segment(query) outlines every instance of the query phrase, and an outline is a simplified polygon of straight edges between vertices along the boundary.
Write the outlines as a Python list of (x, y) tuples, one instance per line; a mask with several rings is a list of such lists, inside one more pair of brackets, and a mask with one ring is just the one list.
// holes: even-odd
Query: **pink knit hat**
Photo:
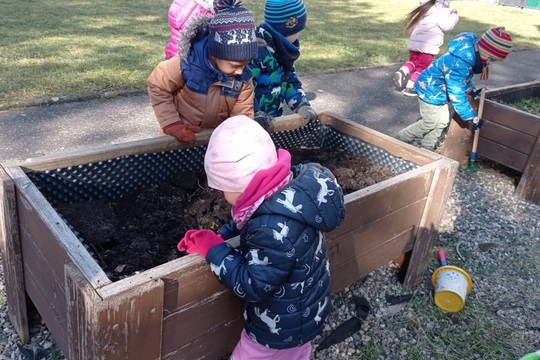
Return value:
[(481, 56), (485, 59), (491, 58), (492, 60), (496, 60), (501, 61), (505, 59), (509, 53), (511, 49), (512, 45), (512, 39), (510, 33), (506, 32), (504, 27), (494, 27), (485, 32), (480, 38), (478, 42), (478, 49)]
[(243, 192), (258, 171), (270, 168), (276, 164), (278, 160), (275, 145), (267, 131), (262, 128), (257, 122), (243, 115), (228, 118), (215, 129), (211, 135), (205, 156), (204, 165), (209, 187), (226, 192)]

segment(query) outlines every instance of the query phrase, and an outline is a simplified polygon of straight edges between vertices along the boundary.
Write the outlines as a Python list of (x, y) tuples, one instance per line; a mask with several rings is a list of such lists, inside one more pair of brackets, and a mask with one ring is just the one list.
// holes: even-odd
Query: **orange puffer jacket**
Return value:
[(176, 122), (188, 123), (205, 128), (214, 128), (230, 116), (244, 115), (254, 118), (253, 103), (254, 90), (249, 67), (245, 68), (243, 74), (238, 76), (227, 76), (212, 67), (205, 55), (207, 38), (205, 37), (195, 44), (189, 54), (188, 61), (181, 61), (178, 55), (162, 62), (156, 67), (147, 79), (148, 93), (157, 119), (162, 129), (167, 126)]

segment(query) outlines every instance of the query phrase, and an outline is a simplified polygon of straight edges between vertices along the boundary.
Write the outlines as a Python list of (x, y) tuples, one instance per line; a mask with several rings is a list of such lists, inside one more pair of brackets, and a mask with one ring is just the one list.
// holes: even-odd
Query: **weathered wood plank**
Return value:
[[(112, 297), (145, 283), (153, 279), (164, 279), (165, 283), (165, 303), (164, 307), (166, 312), (173, 312), (180, 307), (203, 298), (209, 297), (216, 292), (221, 291), (223, 287), (211, 272), (205, 259), (198, 254), (191, 254), (165, 263), (140, 273), (118, 281), (97, 289), (98, 294), (104, 298)], [(183, 288), (187, 288), (191, 291), (183, 292), (178, 291), (181, 283)]]
[[(69, 227), (52, 207), (43, 195), (25, 174), (20, 167), (14, 167), (4, 168), (8, 174), (14, 181), (16, 186), (19, 191), (18, 206), (19, 217), (24, 216), (32, 216), (32, 223), (27, 223), (28, 220), (19, 219), (19, 223), (24, 224), (28, 232), (28, 239), (32, 241), (37, 241), (42, 238), (44, 230), (50, 235), (68, 255), (72, 263), (77, 264), (95, 288), (100, 287), (111, 282), (101, 268), (88, 252)], [(39, 229), (34, 232), (34, 227)], [(41, 243), (38, 247), (44, 247)]]
[(535, 81), (514, 85), (510, 85), (487, 90), (486, 94), (490, 96), (490, 97), (495, 96), (502, 94), (505, 94), (512, 91), (518, 91), (524, 89), (538, 87), (540, 86), (540, 80), (535, 80)]
[(539, 137), (530, 155), (514, 195), (518, 196), (518, 197), (536, 204), (540, 204), (540, 137)]
[[(67, 322), (66, 303), (66, 295), (64, 291), (64, 264), (71, 262), (70, 258), (55, 236), (41, 219), (37, 211), (20, 211), (20, 220), (21, 238), (25, 279), (25, 288), (44, 321), (53, 335), (60, 348), (65, 352), (70, 340)], [(26, 203), (20, 195), (18, 203)]]
[[(240, 317), (228, 323), (216, 327), (212, 327), (205, 337), (199, 338), (194, 341), (187, 344), (174, 352), (163, 355), (163, 360), (192, 359), (205, 359), (212, 360), (228, 358), (238, 341), (244, 324), (242, 319)], [(211, 345), (209, 346), (208, 339), (211, 339)], [(223, 333), (229, 334), (223, 337)]]
[(521, 172), (524, 170), (528, 160), (528, 155), (506, 147), (500, 144), (496, 143), (484, 138), (480, 138), (479, 140), (477, 153), (488, 159), (492, 160), (500, 164)]
[[(56, 232), (53, 225), (42, 217), (46, 211), (35, 211), (46, 207), (33, 207), (27, 196), (29, 192), (18, 192), (20, 234), (25, 278), (25, 289), (59, 345), (64, 351), (68, 344), (69, 338), (66, 321), (66, 296), (64, 292), (64, 264), (72, 262), (72, 258), (83, 259), (88, 262), (95, 261), (86, 250), (82, 244), (68, 228), (69, 233), (64, 231)], [(105, 277), (102, 281), (97, 277), (91, 277), (92, 272), (88, 271), (86, 275), (97, 286), (105, 282), (110, 283), (109, 279)], [(61, 227), (63, 223), (56, 213), (52, 213), (58, 218), (56, 225)], [(79, 256), (71, 257), (68, 248), (72, 250), (71, 253), (80, 253)], [(96, 263), (97, 270), (96, 274), (104, 273)], [(61, 245), (68, 243), (67, 248)], [(82, 259), (80, 265), (84, 264)]]
[[(370, 272), (379, 268), (389, 263), (389, 262), (412, 249), (414, 240), (415, 229), (411, 228), (393, 238), (386, 241), (380, 246), (365, 254), (361, 257), (355, 257), (350, 260), (331, 270), (331, 284), (333, 292), (337, 292), (354, 282), (364, 277)], [(355, 233), (350, 232), (342, 236), (342, 241), (346, 241), (347, 237), (355, 237)], [(361, 239), (356, 240), (361, 242)]]
[(97, 327), (99, 343), (103, 345), (103, 359), (149, 360), (161, 358), (161, 348), (163, 313), (163, 283), (160, 279), (156, 279), (113, 298), (108, 298), (96, 304), (96, 312), (94, 317), (93, 326)]
[[(25, 160), (5, 163), (5, 167), (12, 166), (20, 166), (26, 171), (41, 171), (98, 162), (124, 156), (174, 150), (180, 150), (207, 144), (212, 132), (210, 129), (206, 129), (195, 135), (197, 140), (193, 143), (182, 143), (171, 136), (161, 136), (95, 148), (67, 152)], [(291, 130), (304, 126), (306, 122), (304, 118), (297, 114), (293, 114), (276, 118), (273, 124), (272, 132)]]
[(59, 288), (57, 281), (54, 279), (47, 279), (45, 274), (49, 273), (45, 269), (41, 272), (38, 270), (42, 263), (38, 263), (33, 267), (25, 267), (25, 285), (27, 293), (38, 311), (43, 321), (53, 336), (57, 344), (62, 351), (67, 354), (70, 337), (67, 326), (66, 301), (64, 289)]
[(65, 265), (65, 289), (66, 299), (67, 333), (70, 339), (61, 349), (69, 360), (80, 360), (94, 357), (96, 359), (105, 359), (99, 355), (99, 348), (102, 344), (98, 343), (93, 329), (91, 325), (91, 318), (94, 311), (94, 304), (102, 300), (83, 274), (74, 264), (70, 263)]
[[(480, 155), (523, 173), (515, 193), (519, 198), (535, 203), (540, 203), (540, 157), (539, 153), (540, 131), (540, 117), (518, 109), (510, 105), (498, 103), (490, 100), (487, 108), (490, 118), (496, 124), (493, 128), (493, 134), (486, 134), (486, 138), (478, 152)], [(528, 83), (510, 86), (489, 91), (490, 97), (517, 93), (521, 96), (534, 93), (540, 86), (540, 80)]]
[[(241, 299), (230, 290), (224, 288), (206, 298), (202, 298), (178, 309), (178, 311), (167, 315), (163, 322), (163, 355), (178, 353), (181, 348), (182, 358), (195, 359), (206, 357), (211, 359), (214, 357), (208, 357), (209, 347), (201, 349), (198, 345), (200, 340), (205, 338), (218, 340), (226, 346), (221, 349), (217, 349), (217, 344), (212, 344), (212, 352), (222, 356), (230, 352), (239, 339), (240, 333), (232, 333), (228, 327), (233, 322), (242, 322)], [(180, 284), (180, 293), (189, 292), (192, 287), (185, 287)], [(176, 341), (180, 337), (182, 341)]]
[(22, 343), (28, 343), (30, 339), (27, 310), (26, 295), (24, 283), (24, 272), (19, 230), (19, 221), (17, 213), (16, 194), (14, 182), (8, 175), (0, 165), (0, 245), (2, 253), (3, 271), (6, 288), (6, 293), (8, 304), (8, 314), (11, 321), (19, 336)]
[(421, 280), (427, 267), (431, 250), (435, 243), (440, 222), (444, 212), (446, 204), (450, 195), (456, 174), (459, 166), (457, 162), (450, 162), (445, 164), (441, 164), (435, 171), (431, 185), (429, 194), (423, 210), (422, 218), (418, 224), (418, 230), (404, 282), (404, 289), (410, 289), (418, 284)]
[(346, 210), (346, 214), (355, 214), (355, 217), (350, 216), (345, 218), (344, 222), (335, 230), (327, 235), (327, 239), (331, 239), (344, 233), (363, 226), (392, 212), (426, 197), (429, 190), (429, 180), (431, 177), (430, 168), (426, 166), (394, 177), (356, 192), (349, 194), (345, 196)]
[(503, 126), (496, 123), (487, 122), (482, 128), (480, 134), (480, 139), (485, 139), (521, 153), (523, 153), (527, 155), (531, 153), (537, 139), (537, 136), (533, 136), (529, 134), (514, 130), (514, 129)]
[(95, 286), (111, 282), (72, 232), (33, 184), (19, 167), (4, 168), (6, 172), (13, 180), (17, 190), (16, 204), (17, 202), (18, 227), (24, 275), (24, 285), (26, 291), (61, 348), (65, 351), (68, 341), (68, 335), (66, 329), (66, 307), (63, 283), (63, 265), (67, 262), (75, 262), (84, 269)]
[(516, 108), (487, 99), (486, 98), (483, 117), (489, 122), (498, 124), (523, 133), (538, 137), (540, 133), (540, 118), (530, 113), (522, 111)]
[[(445, 140), (440, 147), (436, 149), (437, 153), (448, 158), (457, 161), (464, 168), (468, 163), (470, 154), (472, 150), (473, 138), (473, 132), (468, 128), (468, 124), (462, 120), (457, 114), (454, 114), (453, 118), (450, 122)], [(469, 100), (474, 109), (478, 107), (477, 101), (470, 99)]]
[(65, 271), (66, 275), (65, 284), (68, 301), (69, 324), (70, 334), (73, 338), (69, 347), (69, 358), (84, 360), (102, 359), (151, 360), (161, 358), (161, 347), (163, 312), (163, 283), (159, 278), (113, 298), (101, 299), (77, 267), (67, 263)]
[(401, 159), (409, 161), (419, 165), (424, 165), (440, 158), (439, 154), (413, 147), (389, 136), (371, 129), (335, 114), (328, 112), (320, 112), (319, 117), (321, 123), (328, 125), (338, 131), (362, 140), (368, 143), (382, 148), (389, 153)]
[(364, 262), (369, 256), (381, 260), (377, 262), (371, 260), (371, 264), (375, 264), (379, 267), (386, 265), (389, 261), (402, 254), (401, 252), (394, 257), (390, 257), (386, 254), (387, 242), (394, 243), (394, 239), (404, 233), (417, 232), (416, 224), (418, 224), (422, 216), (425, 200), (419, 201), (373, 221), (362, 227), (357, 228), (350, 232), (345, 233), (336, 238), (329, 240), (327, 244), (329, 255), (332, 287), (335, 291), (351, 284), (351, 283), (360, 279), (359, 277), (354, 277), (352, 273), (348, 271), (344, 274), (343, 264), (347, 264), (353, 262)]

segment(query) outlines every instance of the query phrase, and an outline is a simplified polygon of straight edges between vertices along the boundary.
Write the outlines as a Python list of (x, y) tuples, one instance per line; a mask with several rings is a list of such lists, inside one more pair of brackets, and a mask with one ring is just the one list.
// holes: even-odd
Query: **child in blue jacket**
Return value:
[(432, 62), (429, 67), (422, 72), (415, 84), (415, 90), (418, 95), (420, 113), (422, 118), (397, 133), (396, 138), (409, 144), (419, 139), (421, 147), (430, 150), (434, 150), (442, 133), (448, 125), (451, 119), (450, 104), (463, 121), (470, 122), (475, 129), (480, 127), (483, 123), (469, 103), (467, 96), (474, 88), (472, 81), (474, 74), (487, 74), (487, 67), (493, 61), (503, 61), (510, 51), (512, 43), (511, 35), (502, 27), (488, 29), (479, 39), (474, 33), (467, 32), (456, 35), (449, 43), (448, 52)]
[[(222, 227), (217, 234), (210, 230), (189, 230), (179, 244), (177, 249), (190, 253), (197, 252), (205, 257), (217, 279), (242, 299), (245, 327), (231, 357), (234, 360), (258, 359), (309, 360), (311, 352), (311, 341), (322, 332), (326, 318), (330, 310), (330, 282), (329, 263), (324, 234), (337, 228), (344, 218), (345, 211), (343, 193), (332, 172), (319, 164), (312, 163), (291, 167), (291, 155), (285, 150), (276, 148), (269, 134), (254, 121), (245, 116), (234, 116), (223, 122), (212, 133), (205, 156), (204, 164), (209, 186), (223, 192), (226, 200), (232, 205), (233, 222)], [(240, 247), (236, 250), (223, 240), (240, 234)]]
[(259, 43), (258, 54), (249, 65), (252, 70), (255, 90), (255, 99), (254, 112), (261, 111), (272, 117), (282, 116), (283, 106), (285, 103), (292, 111), (301, 115), (310, 122), (316, 121), (317, 115), (310, 105), (296, 71), (294, 63), (300, 56), (300, 45), (299, 36), (301, 31), (305, 28), (307, 20), (307, 10), (302, 0), (266, 0), (264, 11), (264, 22), (257, 26), (256, 33)]

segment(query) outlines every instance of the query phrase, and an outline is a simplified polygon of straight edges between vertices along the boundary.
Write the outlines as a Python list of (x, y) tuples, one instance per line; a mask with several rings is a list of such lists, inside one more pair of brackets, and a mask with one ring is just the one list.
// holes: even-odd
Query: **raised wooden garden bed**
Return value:
[(531, 113), (523, 111), (511, 106), (522, 99), (535, 98), (540, 98), (540, 81), (536, 81), (487, 91), (483, 117), (488, 120), (480, 132), (477, 154), (512, 169), (522, 173), (521, 177), (515, 192), (516, 196), (533, 203), (540, 204), (540, 117)]
[[(522, 99), (540, 98), (540, 81), (530, 82), (486, 91), (486, 96), (482, 116), (486, 121), (480, 131), (476, 156), (485, 158), (522, 173), (520, 180), (516, 188), (515, 195), (520, 198), (540, 205), (540, 117), (512, 106)], [(473, 134), (459, 116), (455, 115), (450, 125), (447, 137), (443, 144), (437, 151), (442, 155), (457, 161), (463, 166), (467, 165), (472, 147)], [(478, 100), (469, 99), (474, 109), (478, 109)]]
[[(240, 303), (236, 296), (218, 283), (203, 258), (196, 254), (182, 257), (115, 282), (110, 280), (72, 230), (51, 205), (58, 200), (90, 199), (99, 196), (112, 197), (157, 183), (171, 175), (172, 169), (189, 171), (202, 168), (205, 145), (209, 136), (208, 132), (199, 135), (195, 145), (183, 145), (168, 136), (40, 158), (20, 163), (1, 164), (1, 235), (10, 317), (23, 341), (29, 337), (26, 309), (28, 299), (34, 304), (62, 350), (69, 359), (142, 359), (218, 359), (229, 354), (237, 341), (242, 327)], [(322, 113), (319, 118), (325, 126), (314, 129), (296, 115), (279, 118), (272, 135), (278, 147), (289, 148), (303, 146), (326, 145), (364, 156), (374, 164), (390, 166), (397, 176), (346, 195), (346, 219), (338, 229), (326, 235), (330, 256), (332, 290), (338, 291), (388, 262), (405, 255), (407, 267), (404, 286), (410, 288), (422, 280), (445, 206), (458, 168), (458, 163), (443, 156), (407, 145), (388, 136), (328, 113)]]

